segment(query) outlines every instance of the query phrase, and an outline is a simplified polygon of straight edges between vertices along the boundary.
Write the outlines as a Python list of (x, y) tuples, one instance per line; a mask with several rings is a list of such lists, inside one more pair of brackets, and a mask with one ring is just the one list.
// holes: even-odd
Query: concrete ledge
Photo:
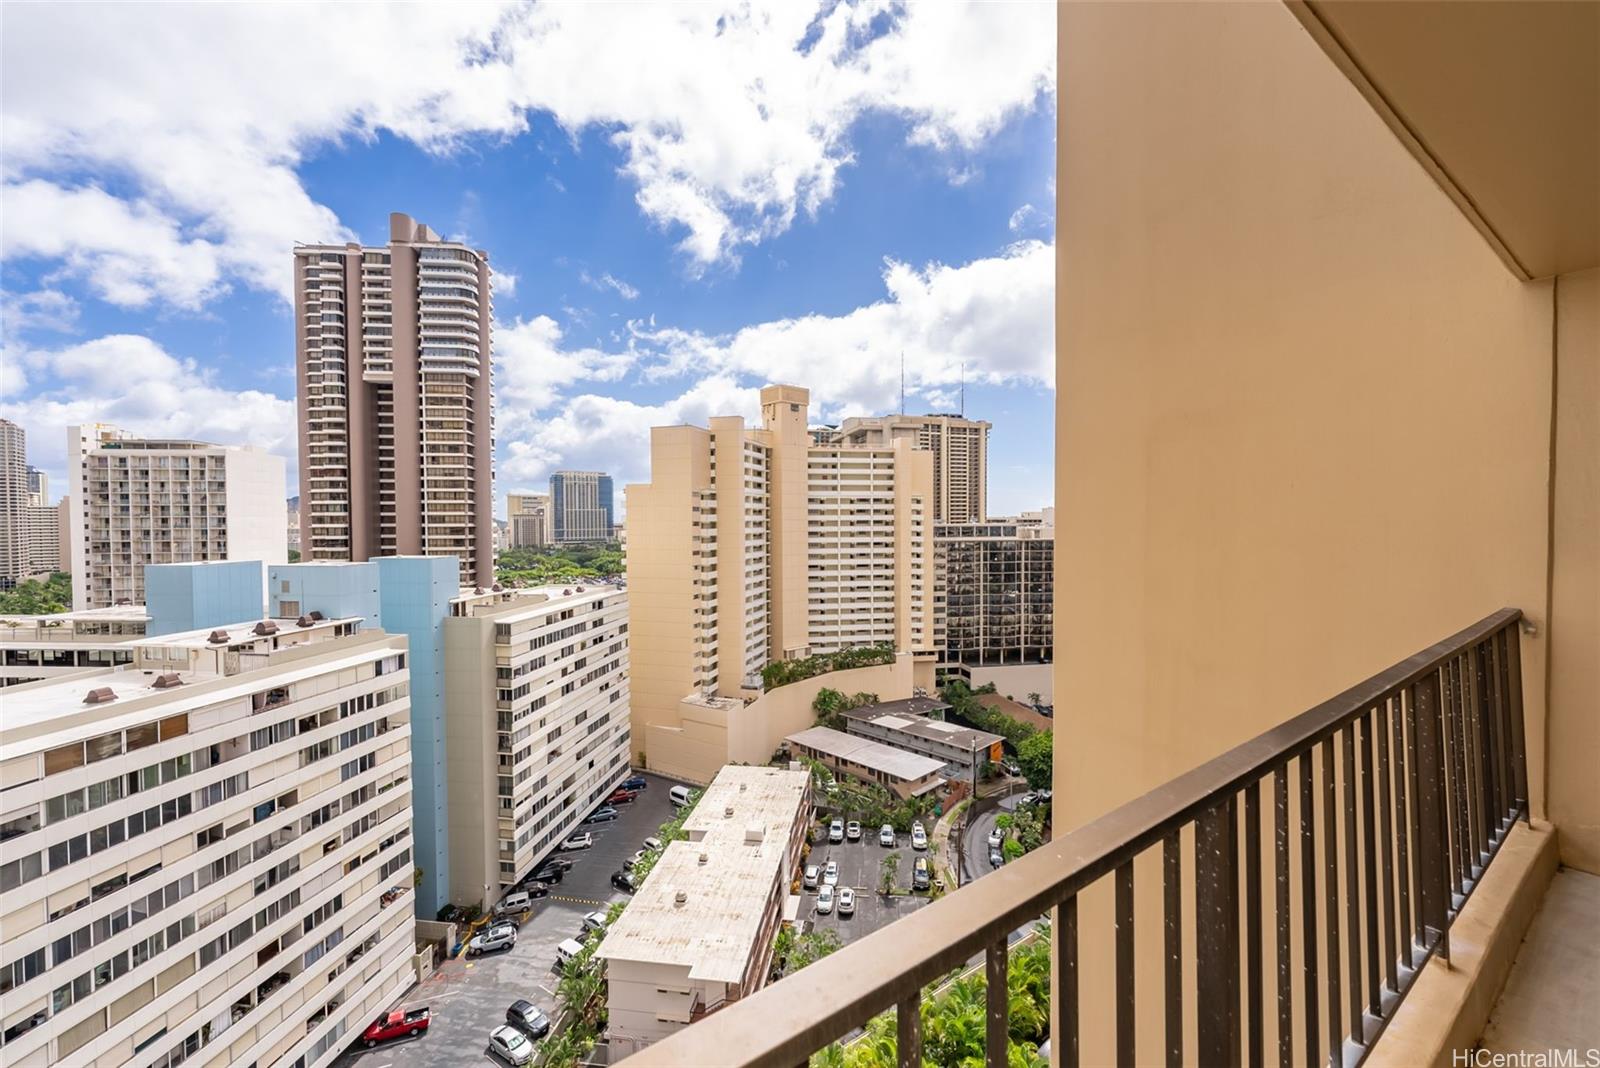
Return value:
[(1450, 931), (1452, 962), (1447, 966), (1439, 957), (1430, 961), (1366, 1061), (1366, 1068), (1451, 1068), (1453, 1052), (1476, 1047), (1526, 933), (1556, 871), (1558, 856), (1555, 828), (1537, 821), (1532, 828), (1520, 823), (1515, 826)]

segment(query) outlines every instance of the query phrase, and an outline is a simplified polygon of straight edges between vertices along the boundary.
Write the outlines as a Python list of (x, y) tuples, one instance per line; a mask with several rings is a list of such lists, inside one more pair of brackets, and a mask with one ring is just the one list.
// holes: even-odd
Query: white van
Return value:
[(576, 939), (566, 939), (556, 947), (557, 968), (564, 969), (586, 947)]
[(684, 785), (678, 785), (671, 788), (669, 792), (669, 799), (674, 808), (683, 808), (690, 802), (691, 788)]

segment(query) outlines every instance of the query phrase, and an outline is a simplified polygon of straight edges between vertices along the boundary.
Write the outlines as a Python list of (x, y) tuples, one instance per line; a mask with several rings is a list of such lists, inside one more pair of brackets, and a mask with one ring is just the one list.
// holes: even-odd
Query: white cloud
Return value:
[[(759, 386), (784, 381), (811, 388), (814, 420), (894, 410), (899, 396), (902, 353), (908, 392), (925, 410), (953, 409), (962, 382), (1054, 388), (1054, 245), (1024, 240), (995, 256), (959, 266), (932, 264), (919, 268), (890, 260), (884, 264), (885, 299), (838, 316), (815, 315), (756, 324), (720, 337), (657, 325), (653, 317), (630, 322), (626, 350), (608, 353), (589, 348), (565, 350), (556, 324), (544, 318), (496, 332), (497, 388), (515, 379), (515, 397), (497, 408), (501, 476), (531, 486), (561, 466), (607, 468), (624, 481), (646, 478), (649, 427), (684, 422), (703, 424), (712, 415), (739, 414), (755, 419)], [(693, 379), (679, 396), (648, 406), (601, 394), (588, 384), (591, 377), (618, 380), (632, 369), (658, 384)], [(506, 339), (514, 332), (518, 338), (511, 356)]]
[(28, 330), (49, 330), (57, 332), (69, 332), (75, 329), (80, 309), (78, 302), (69, 295), (56, 290), (47, 289), (18, 294), (7, 291), (0, 294), (0, 328), (9, 338)]
[(819, 9), (787, 0), (764, 3), (637, 5), (622, 15), (610, 5), (344, 4), (319, 8), (315, 20), (293, 5), (15, 5), (8, 10), (1, 67), (8, 227), (18, 214), (13, 197), (28, 188), (59, 217), (87, 192), (78, 174), (102, 178), (127, 194), (91, 191), (121, 203), (109, 227), (66, 224), (55, 238), (44, 224), (25, 226), (10, 244), (18, 254), (58, 257), (111, 301), (139, 305), (157, 297), (186, 308), (202, 302), (234, 279), (289, 299), (288, 248), (296, 241), (339, 241), (353, 236), (332, 211), (311, 199), (295, 170), (313, 151), (387, 130), (432, 151), (449, 152), (472, 138), (513, 136), (525, 130), (529, 110), (545, 110), (570, 132), (599, 125), (619, 149), (642, 213), (677, 234), (692, 269), (737, 260), (741, 250), (789, 228), (798, 212), (814, 213), (837, 192), (841, 170), (851, 163), (850, 128), (862, 114), (881, 110), (905, 116), (912, 141), (940, 151), (967, 152), (1054, 87), (1054, 7), (1046, 3), (898, 5), (882, 0)]
[(0, 401), (0, 414), (20, 424), (27, 433), (29, 460), (66, 486), (66, 426), (88, 422), (108, 422), (138, 433), (232, 443), (254, 443), (285, 458), (291, 486), (295, 481), (297, 442), (293, 402), (260, 390), (235, 390), (220, 386), (192, 360), (176, 357), (145, 335), (107, 335), (79, 344), (52, 350), (23, 349), (13, 346), (0, 353), (0, 367), (21, 366), (41, 388), (31, 396)]
[(1031, 203), (1025, 203), (1013, 212), (1008, 221), (1008, 227), (1014, 233), (1020, 231), (1029, 224), (1030, 218), (1036, 213)]
[(515, 293), (519, 278), (517, 274), (502, 270), (494, 269), (492, 284), (494, 292), (509, 296)]
[(638, 298), (640, 292), (637, 288), (607, 272), (601, 274), (598, 278), (593, 276), (586, 270), (580, 270), (580, 281), (594, 289), (603, 291), (609, 289), (615, 292), (625, 300), (632, 301)]

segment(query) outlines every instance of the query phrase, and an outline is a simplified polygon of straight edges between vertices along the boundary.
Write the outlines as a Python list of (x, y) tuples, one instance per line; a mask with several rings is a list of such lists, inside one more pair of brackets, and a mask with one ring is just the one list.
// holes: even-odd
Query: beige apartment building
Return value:
[(87, 670), (109, 668), (134, 662), (134, 643), (144, 638), (150, 615), (142, 604), (93, 609), (45, 615), (0, 617), (0, 688)]
[(404, 638), (357, 630), (359, 620), (263, 620), (135, 642), (130, 666), (7, 688), (0, 725), (0, 1007), (0, 1061), (14, 1066), (329, 1065), (362, 1027), (415, 981), (407, 654)]
[[(761, 669), (769, 662), (883, 643), (919, 661), (931, 685), (934, 641), (931, 454), (905, 439), (881, 446), (815, 444), (806, 426), (807, 389), (774, 384), (761, 390), (762, 426), (748, 428), (741, 416), (713, 418), (709, 427), (660, 427), (652, 429), (651, 482), (627, 486), (634, 743), (650, 763), (707, 782), (733, 750), (770, 754), (785, 735), (807, 724), (770, 722), (762, 697)], [(697, 734), (692, 744), (683, 734), (686, 715), (727, 735), (722, 741)], [(881, 697), (910, 696), (910, 680), (885, 677)]]
[(630, 773), (628, 592), (612, 585), (462, 592), (444, 623), (444, 673), (451, 893), (458, 903), (492, 905), (504, 890), (532, 870)]
[(872, 417), (849, 417), (832, 434), (818, 433), (819, 443), (884, 446), (904, 438), (933, 453), (934, 515), (935, 521), (958, 523), (977, 521), (987, 518), (987, 456), (990, 422), (970, 419), (958, 414), (896, 415)]
[(783, 921), (811, 818), (810, 772), (804, 769), (728, 766), (718, 772), (683, 825), (686, 840), (669, 842), (645, 883), (607, 933), (596, 954), (606, 962), (608, 1024), (607, 1039), (614, 1057), (633, 1053), (749, 995), (766, 985), (776, 936)]
[(253, 446), (228, 446), (192, 441), (140, 437), (105, 424), (88, 424), (68, 429), (70, 477), (70, 547), (74, 610), (144, 603), (144, 565), (233, 559), (286, 563), (285, 466), (281, 459)]
[(509, 548), (536, 548), (554, 544), (553, 515), (550, 494), (507, 494)]
[[(1600, 959), (1600, 421), (1600, 3), (1298, 0), (1247, 4), (1065, 3), (1058, 8), (1056, 722), (1073, 743), (1055, 747), (1054, 841), (624, 1062), (629, 1068), (696, 1063), (792, 1065), (882, 1013), (890, 1014), (899, 1063), (919, 1063), (927, 989), (984, 945), (988, 975), (1005, 975), (1007, 937), (1022, 917), (1050, 913), (1053, 965), (1048, 1030), (1053, 1065), (1311, 1063), (1381, 1068), (1582, 1061), (1595, 1043)], [(1005, 1064), (1011, 1014), (1005, 984), (989, 983), (983, 1020), (988, 1063)]]
[(28, 510), (30, 502), (25, 431), (11, 420), (0, 419), (0, 588), (11, 588), (29, 575), (30, 556), (27, 538)]
[(360, 560), (389, 555), (454, 555), (461, 560), (462, 585), (489, 584), (493, 577), (493, 436), (491, 368), (491, 273), (486, 252), (448, 241), (404, 214), (393, 213), (388, 245), (300, 245), (293, 250), (303, 556), (306, 560)]

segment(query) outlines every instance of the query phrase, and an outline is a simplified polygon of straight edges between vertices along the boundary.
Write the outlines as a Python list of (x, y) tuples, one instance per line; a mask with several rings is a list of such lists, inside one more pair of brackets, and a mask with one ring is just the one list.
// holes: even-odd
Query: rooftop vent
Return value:
[(581, 586), (576, 587), (576, 592), (580, 594), (585, 592), (585, 587)]
[(734, 814), (734, 810), (733, 806), (729, 805), (724, 807), (724, 814), (725, 818), (731, 818)]
[(309, 615), (302, 615), (296, 620), (296, 625), (303, 628), (312, 626), (315, 622)]
[(747, 790), (748, 783), (740, 783), (739, 788), (740, 792), (743, 792)]
[(226, 631), (221, 629), (212, 631), (208, 638), (208, 643), (213, 644), (225, 644), (229, 641), (229, 637)]
[(702, 866), (708, 864), (708, 854), (702, 851), (698, 856), (698, 864)]
[(574, 591), (570, 588), (563, 588), (563, 595), (571, 595)]
[(308, 614), (310, 618), (315, 621), (319, 621), (325, 618), (322, 612), (314, 610)]
[(502, 584), (497, 582), (491, 586), (492, 591), (497, 592), (501, 592), (504, 588)]
[(165, 673), (158, 676), (152, 684), (152, 687), (158, 689), (167, 689), (177, 687), (183, 682), (177, 673)]
[(275, 622), (264, 620), (254, 626), (252, 633), (259, 636), (266, 636), (275, 634), (279, 631)]
[(98, 687), (88, 691), (83, 703), (92, 705), (110, 702), (116, 699), (114, 691), (109, 687)]
[(764, 827), (758, 824), (747, 825), (745, 837), (746, 844), (758, 844), (764, 841), (765, 833)]
[(476, 586), (474, 589), (474, 595), (481, 595), (485, 593), (485, 589), (481, 586)]
[(115, 600), (115, 606), (131, 606), (133, 603), (131, 599), (125, 598)]
[(688, 897), (687, 892), (683, 890), (679, 890), (675, 892), (674, 901), (675, 905), (680, 907), (686, 904)]

